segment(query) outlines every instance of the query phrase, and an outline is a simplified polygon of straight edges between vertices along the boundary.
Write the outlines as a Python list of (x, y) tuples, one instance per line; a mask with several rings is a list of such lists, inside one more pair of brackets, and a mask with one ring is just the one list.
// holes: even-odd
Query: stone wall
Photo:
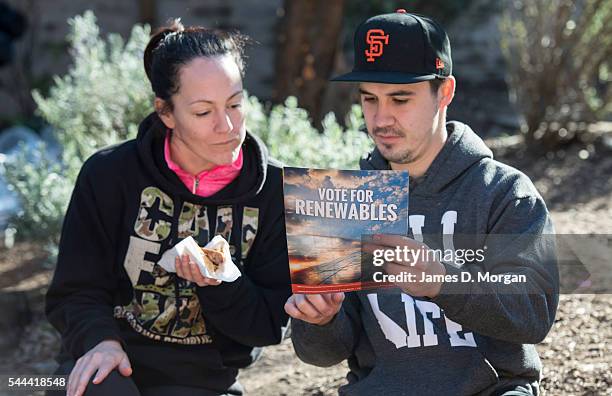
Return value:
[(0, 109), (0, 118), (6, 119), (17, 118), (23, 113), (30, 113), (34, 107), (29, 92), (33, 86), (39, 86), (54, 75), (64, 73), (68, 67), (69, 61), (67, 50), (66, 36), (69, 28), (66, 22), (68, 17), (82, 13), (89, 8), (95, 11), (102, 33), (117, 32), (125, 37), (130, 32), (132, 24), (139, 20), (139, 12), (138, 1), (118, 1), (96, 0), (81, 1), (65, 0), (8, 0), (7, 3), (27, 16), (29, 25), (26, 35), (17, 42), (17, 56), (13, 63), (0, 69), (0, 101), (3, 105)]
[[(17, 60), (9, 66), (0, 68), (0, 119), (17, 119), (21, 113), (30, 113), (34, 107), (29, 94), (32, 87), (54, 75), (65, 73), (69, 63), (66, 38), (69, 28), (66, 22), (68, 18), (90, 9), (94, 11), (103, 35), (112, 32), (120, 33), (123, 37), (127, 37), (133, 25), (149, 19), (142, 5), (147, 1), (101, 0), (7, 0), (8, 4), (27, 15), (30, 26), (26, 34), (17, 43)], [(248, 91), (262, 98), (268, 98), (272, 87), (277, 14), (283, 0), (159, 0), (147, 2), (153, 4), (153, 26), (159, 26), (174, 17), (181, 17), (184, 24), (231, 29), (235, 28), (252, 37), (257, 42), (246, 51), (250, 59), (245, 85)], [(29, 56), (33, 59), (30, 68), (23, 59)]]

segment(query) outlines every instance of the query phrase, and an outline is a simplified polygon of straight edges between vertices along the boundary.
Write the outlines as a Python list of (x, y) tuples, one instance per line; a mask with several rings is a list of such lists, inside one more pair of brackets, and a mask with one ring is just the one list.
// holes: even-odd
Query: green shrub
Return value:
[[(93, 12), (87, 12), (70, 20), (71, 31), (69, 37), (73, 64), (65, 76), (56, 78), (48, 96), (44, 97), (39, 91), (33, 93), (40, 114), (53, 128), (63, 151), (59, 165), (47, 157), (43, 146), (37, 148), (39, 160), (32, 163), (24, 153), (7, 165), (4, 174), (11, 188), (18, 194), (23, 210), (11, 221), (18, 238), (41, 241), (53, 250), (57, 247), (62, 221), (76, 177), (84, 160), (100, 148), (135, 136), (139, 122), (152, 110), (153, 96), (142, 66), (142, 54), (148, 40), (149, 27), (134, 26), (127, 44), (116, 34), (110, 34), (106, 40), (101, 39)], [(371, 149), (372, 145), (366, 134), (358, 129), (363, 123), (359, 107), (355, 106), (346, 118), (346, 131), (338, 123), (333, 115), (325, 116), (323, 134), (313, 127), (306, 111), (297, 107), (296, 98), (288, 98), (284, 106), (275, 106), (268, 113), (256, 97), (250, 96), (247, 100), (247, 125), (250, 131), (261, 137), (270, 149), (270, 154), (288, 165), (339, 168), (356, 168), (360, 157)]]
[[(52, 243), (48, 248), (52, 249), (57, 240), (61, 227), (62, 213), (66, 210), (66, 205), (72, 190), (72, 180), (76, 179), (76, 174), (67, 173), (68, 169), (45, 155), (45, 148), (44, 143), (26, 152), (23, 148), (13, 161), (4, 164), (3, 174), (7, 181), (10, 189), (14, 191), (19, 199), (22, 210), (10, 220), (10, 228), (17, 230), (18, 238)], [(33, 163), (31, 154), (35, 154)]]
[(610, 49), (612, 45), (612, 25), (608, 22), (612, 17), (612, 1), (590, 0), (518, 0), (508, 3), (501, 22), (502, 46), (508, 65), (510, 87), (518, 107), (525, 119), (523, 130), (529, 148), (553, 150), (564, 144), (580, 138), (587, 133), (589, 124), (609, 118), (612, 113), (612, 87), (610, 74), (611, 64)]
[(289, 97), (283, 105), (274, 106), (268, 115), (263, 112), (261, 103), (252, 95), (248, 100), (247, 113), (247, 125), (251, 131), (261, 137), (266, 144), (272, 156), (287, 165), (294, 166), (345, 169), (357, 169), (359, 158), (372, 149), (373, 145), (365, 132), (359, 129), (363, 126), (363, 119), (360, 106), (354, 105), (345, 120), (346, 130), (341, 127), (332, 113), (327, 114), (322, 123), (324, 131), (320, 133), (313, 127), (306, 110), (297, 107), (297, 98)]
[(52, 250), (57, 245), (64, 213), (67, 207), (76, 177), (84, 160), (99, 148), (135, 136), (138, 123), (149, 111), (153, 97), (147, 84), (142, 65), (142, 54), (149, 37), (149, 27), (135, 26), (127, 43), (117, 34), (110, 34), (106, 40), (101, 39), (95, 17), (92, 12), (87, 12), (82, 16), (77, 16), (69, 20), (70, 30), (69, 37), (72, 66), (64, 77), (56, 77), (47, 98), (37, 91), (33, 91), (33, 98), (43, 119), (53, 127), (55, 136), (62, 148), (61, 163), (47, 157), (44, 145), (36, 147), (34, 155), (22, 152), (15, 160), (5, 164), (4, 175), (11, 189), (15, 191), (20, 201), (22, 210), (11, 220), (11, 227), (17, 229), (17, 238), (40, 241), (47, 244)]

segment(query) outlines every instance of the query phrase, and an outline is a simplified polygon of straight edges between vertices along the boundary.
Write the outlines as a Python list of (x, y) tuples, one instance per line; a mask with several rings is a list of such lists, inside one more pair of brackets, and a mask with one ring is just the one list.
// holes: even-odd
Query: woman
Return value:
[[(164, 395), (240, 395), (243, 391), (237, 380), (238, 369), (247, 366), (258, 356), (258, 347), (280, 342), (288, 319), (282, 308), (290, 293), (282, 197), (282, 175), (280, 166), (267, 158), (266, 148), (246, 131), (243, 104), (243, 36), (198, 27), (184, 28), (178, 20), (152, 37), (144, 54), (145, 69), (155, 95), (155, 111), (141, 122), (137, 139), (98, 152), (85, 162), (78, 178), (63, 227), (56, 272), (48, 292), (46, 310), (49, 320), (62, 334), (61, 366), (56, 374), (69, 374), (67, 394)], [(176, 262), (177, 274), (167, 272), (156, 263), (165, 251), (190, 235), (202, 246), (219, 233), (228, 240), (233, 260), (243, 274), (233, 283), (204, 278), (186, 256)]]

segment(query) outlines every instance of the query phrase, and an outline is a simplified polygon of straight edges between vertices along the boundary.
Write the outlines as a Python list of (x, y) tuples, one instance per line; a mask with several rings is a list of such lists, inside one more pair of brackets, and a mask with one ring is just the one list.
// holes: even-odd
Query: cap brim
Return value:
[(432, 80), (436, 78), (436, 75), (430, 74), (423, 75), (398, 72), (360, 71), (353, 71), (348, 73), (333, 77), (329, 81), (350, 82), (373, 82), (393, 84), (406, 84), (415, 83)]

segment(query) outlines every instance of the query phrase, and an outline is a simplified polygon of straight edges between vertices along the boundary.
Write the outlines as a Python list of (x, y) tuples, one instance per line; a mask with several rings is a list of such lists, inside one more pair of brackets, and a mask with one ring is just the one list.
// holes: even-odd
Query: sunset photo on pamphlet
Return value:
[(408, 173), (401, 171), (378, 171), (332, 170), (296, 168), (286, 167), (284, 171), (284, 200), (290, 268), (293, 292), (314, 293), (356, 290), (362, 289), (362, 268), (361, 245), (362, 237), (375, 234), (393, 234), (406, 235), (408, 227)]

